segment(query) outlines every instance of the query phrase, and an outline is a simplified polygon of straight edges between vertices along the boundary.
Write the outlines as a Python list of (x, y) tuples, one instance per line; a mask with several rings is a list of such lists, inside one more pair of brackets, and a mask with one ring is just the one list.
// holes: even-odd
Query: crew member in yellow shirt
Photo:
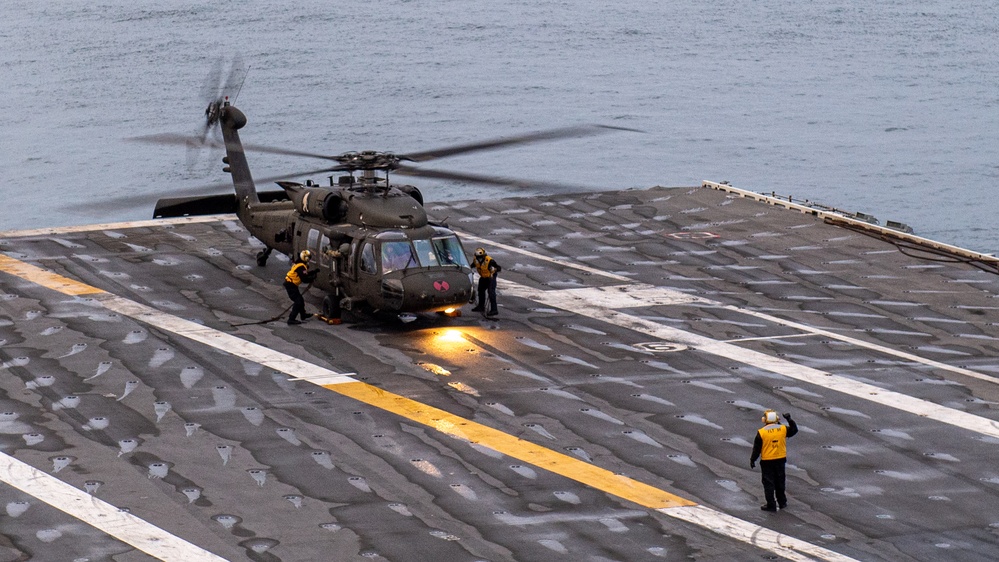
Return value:
[(502, 269), (498, 263), (491, 257), (486, 252), (483, 248), (477, 248), (474, 253), (474, 257), (472, 262), (472, 266), (479, 275), (478, 288), (478, 304), (471, 310), (474, 312), (482, 312), (485, 308), (487, 296), (489, 301), (489, 308), (485, 315), (490, 317), (498, 315), (496, 296), (496, 285), (497, 275)]
[(750, 463), (751, 468), (755, 468), (756, 460), (760, 458), (760, 465), (766, 503), (761, 506), (761, 510), (773, 512), (786, 508), (787, 502), (785, 486), (786, 440), (798, 433), (798, 428), (790, 413), (784, 413), (783, 417), (787, 422), (787, 426), (782, 425), (775, 410), (766, 410), (762, 418), (763, 427), (758, 430), (755, 439)]
[(291, 325), (296, 325), (302, 322), (295, 317), (299, 317), (303, 320), (310, 318), (313, 314), (305, 312), (305, 304), (299, 286), (303, 281), (311, 284), (319, 270), (309, 271), (308, 266), (311, 260), (312, 254), (309, 250), (302, 250), (285, 277), (284, 286), (292, 303), (291, 311), (287, 323)]

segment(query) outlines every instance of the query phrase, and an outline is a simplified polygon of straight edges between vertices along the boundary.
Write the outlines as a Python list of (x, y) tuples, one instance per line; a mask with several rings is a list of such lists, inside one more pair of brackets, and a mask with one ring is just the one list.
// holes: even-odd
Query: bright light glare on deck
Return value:
[(449, 343), (454, 343), (461, 342), (465, 341), (462, 332), (456, 329), (450, 329), (444, 331), (439, 337), (439, 341)]

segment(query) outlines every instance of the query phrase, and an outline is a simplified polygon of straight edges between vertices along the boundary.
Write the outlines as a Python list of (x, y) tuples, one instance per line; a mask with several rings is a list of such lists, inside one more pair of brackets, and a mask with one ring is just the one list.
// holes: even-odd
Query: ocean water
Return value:
[[(904, 222), (923, 236), (983, 252), (999, 250), (999, 231), (992, 225), (999, 172), (999, 4), (985, 0), (713, 1), (390, 0), (367, 2), (246, 0), (242, 1), (46, 2), (4, 0), (0, 38), (0, 181), (5, 204), (0, 207), (0, 230), (148, 218), (154, 200), (180, 189), (226, 181), (217, 152), (128, 142), (126, 138), (157, 133), (197, 133), (205, 106), (201, 88), (216, 60), (240, 55), (250, 69), (236, 102), (249, 118), (243, 141), (331, 154), (369, 149), (405, 152), (580, 123), (600, 123), (642, 129), (644, 133), (618, 133), (462, 156), (431, 163), (433, 168), (561, 182), (584, 189), (695, 185), (705, 178)], [(533, 193), (416, 179), (429, 202)], [(254, 153), (249, 162), (257, 178), (317, 168), (317, 161)], [(121, 207), (114, 197), (148, 194), (150, 203)]]

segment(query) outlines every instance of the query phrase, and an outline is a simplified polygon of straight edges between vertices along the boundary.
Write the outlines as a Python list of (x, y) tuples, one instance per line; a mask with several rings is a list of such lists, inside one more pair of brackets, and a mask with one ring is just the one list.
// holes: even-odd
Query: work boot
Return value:
[(304, 320), (306, 320), (314, 316), (313, 315), (312, 313), (302, 313), (301, 315), (301, 319)]
[(288, 325), (298, 325), (302, 324), (302, 322), (298, 320), (293, 319), (289, 319), (287, 322)]
[(496, 310), (491, 310), (485, 315), (492, 317), (492, 316), (496, 316), (498, 315), (498, 311)]
[(760, 507), (761, 510), (771, 512), (775, 512), (777, 511), (777, 507), (775, 505), (765, 504)]
[(481, 306), (477, 306), (470, 310), (473, 312), (482, 312), (484, 309), (484, 307), (480, 305)]

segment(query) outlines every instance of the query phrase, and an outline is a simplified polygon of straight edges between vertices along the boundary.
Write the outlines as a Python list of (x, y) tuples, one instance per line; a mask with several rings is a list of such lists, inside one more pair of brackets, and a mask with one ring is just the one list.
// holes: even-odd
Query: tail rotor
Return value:
[(222, 58), (217, 59), (212, 69), (206, 78), (201, 91), (201, 98), (206, 105), (205, 114), (205, 121), (200, 137), (200, 144), (204, 145), (207, 141), (208, 134), (214, 130), (221, 117), (222, 109), (226, 101), (231, 99), (234, 104), (240, 92), (250, 68), (244, 64), (241, 56), (236, 55), (232, 62), (228, 73), (223, 81), (222, 75), (224, 63)]

